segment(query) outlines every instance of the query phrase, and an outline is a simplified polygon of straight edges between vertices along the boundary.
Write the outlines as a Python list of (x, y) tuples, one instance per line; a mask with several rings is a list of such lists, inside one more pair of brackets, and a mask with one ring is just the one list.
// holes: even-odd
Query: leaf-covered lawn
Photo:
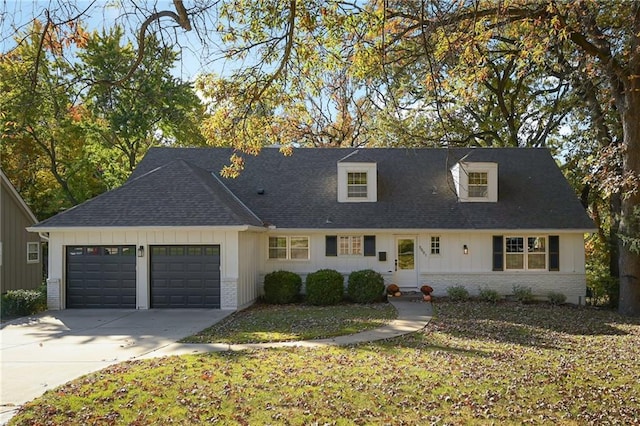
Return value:
[(542, 305), (490, 304), (475, 303), (437, 303), (437, 316), (423, 332), (383, 342), (340, 348), (289, 348), (183, 356), (123, 363), (73, 381), (26, 405), (12, 424), (198, 424), (218, 422), (222, 424), (336, 424), (340, 425), (377, 424), (409, 425), (424, 424), (620, 424), (640, 424), (640, 320), (622, 317), (612, 312)]
[(392, 305), (387, 303), (379, 303), (370, 305), (354, 304), (343, 304), (334, 306), (288, 305), (278, 305), (258, 304), (239, 312), (233, 314), (222, 321), (193, 336), (183, 339), (182, 342), (193, 343), (252, 343), (306, 340), (318, 339), (356, 333), (383, 326), (396, 317), (396, 312)]

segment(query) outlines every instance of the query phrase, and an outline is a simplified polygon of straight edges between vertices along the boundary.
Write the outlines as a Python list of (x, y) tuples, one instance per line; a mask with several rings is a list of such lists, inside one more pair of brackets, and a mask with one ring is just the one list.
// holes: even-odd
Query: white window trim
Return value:
[[(38, 242), (27, 242), (27, 263), (33, 264), (35, 263), (39, 263), (40, 261), (40, 243)], [(36, 259), (31, 259), (30, 256), (32, 254), (36, 254)], [(35, 245), (36, 249), (37, 250), (32, 250), (32, 249)]]
[[(498, 164), (485, 162), (458, 162), (450, 169), (459, 202), (498, 202)], [(487, 196), (483, 197), (473, 197), (469, 196), (469, 173), (487, 173)]]
[[(376, 163), (338, 163), (338, 183), (337, 194), (338, 202), (345, 203), (372, 202), (377, 202), (377, 167)], [(367, 197), (348, 197), (348, 175), (351, 173), (366, 173)]]
[[(310, 258), (311, 244), (311, 240), (309, 236), (295, 235), (290, 236), (280, 235), (270, 235), (267, 239), (267, 259), (270, 261), (308, 261)], [(270, 257), (271, 246), (269, 244), (269, 240), (272, 238), (286, 238), (286, 258), (274, 258)], [(291, 258), (291, 239), (297, 239), (295, 238), (306, 239), (307, 241), (307, 258)]]
[[(468, 176), (467, 187), (468, 198), (475, 200), (485, 200), (485, 201), (489, 199), (489, 172), (482, 170), (475, 170), (471, 171), (468, 171), (467, 176)], [(472, 184), (470, 180), (471, 174), (484, 174), (486, 180), (486, 184), (482, 185), (478, 184)], [(486, 187), (486, 195), (482, 196), (475, 196), (471, 195), (471, 187)]]
[[(364, 256), (364, 235), (338, 235), (337, 248), (338, 256), (343, 257), (360, 257)], [(342, 238), (348, 238), (348, 253), (341, 253), (341, 249), (340, 240)], [(360, 253), (353, 253), (353, 239), (359, 239), (360, 245)]]
[[(504, 257), (503, 262), (505, 271), (547, 271), (549, 267), (549, 247), (548, 243), (549, 237), (546, 235), (508, 235), (503, 238), (503, 247)], [(523, 238), (524, 251), (521, 253), (509, 253), (512, 254), (523, 254), (523, 268), (509, 268), (507, 262), (507, 247), (506, 243), (508, 238)], [(545, 260), (545, 264), (543, 268), (529, 268), (529, 261), (528, 254), (542, 254), (542, 252), (528, 252), (528, 238), (544, 238), (545, 242), (545, 250), (544, 254)]]

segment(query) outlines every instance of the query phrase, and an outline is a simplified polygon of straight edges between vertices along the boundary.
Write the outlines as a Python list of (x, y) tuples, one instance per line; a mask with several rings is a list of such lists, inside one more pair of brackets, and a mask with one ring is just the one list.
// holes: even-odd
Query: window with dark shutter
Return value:
[(560, 271), (559, 260), (559, 236), (555, 236), (551, 235), (553, 236), (549, 236), (549, 271)]
[(504, 271), (503, 260), (503, 236), (493, 236), (493, 271)]
[(370, 236), (365, 235), (364, 238), (364, 256), (376, 256), (376, 247), (375, 240), (376, 240), (374, 235), (368, 235)]
[(325, 239), (326, 244), (325, 249), (325, 255), (328, 257), (333, 257), (337, 256), (337, 236), (326, 236)]

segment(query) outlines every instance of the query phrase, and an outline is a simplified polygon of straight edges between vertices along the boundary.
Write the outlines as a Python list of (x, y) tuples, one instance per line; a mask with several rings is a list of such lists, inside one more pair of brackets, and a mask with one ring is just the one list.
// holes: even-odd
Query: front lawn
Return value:
[(206, 329), (195, 335), (181, 340), (187, 343), (252, 343), (289, 341), (319, 339), (355, 333), (383, 326), (396, 317), (396, 312), (392, 305), (387, 303), (367, 304), (342, 304), (333, 306), (285, 305), (256, 304), (249, 308), (233, 314), (222, 321)]
[(349, 347), (287, 348), (171, 357), (122, 363), (66, 384), (25, 405), (10, 424), (208, 424), (362, 424), (569, 424), (639, 424), (640, 413), (640, 320), (622, 317), (609, 311), (535, 305), (439, 302), (435, 307), (437, 316), (423, 332), (385, 341)]

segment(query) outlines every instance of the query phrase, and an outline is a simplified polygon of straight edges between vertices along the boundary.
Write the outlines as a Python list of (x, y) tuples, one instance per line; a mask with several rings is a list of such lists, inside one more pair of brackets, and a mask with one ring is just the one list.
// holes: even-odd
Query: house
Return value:
[(27, 232), (26, 228), (35, 225), (38, 221), (32, 212), (2, 170), (0, 170), (0, 293), (4, 293), (9, 290), (22, 289), (34, 289), (42, 284), (42, 271), (40, 237), (36, 234)]
[(264, 275), (274, 270), (290, 270), (302, 276), (326, 267), (345, 273), (369, 268), (381, 273), (387, 283), (396, 283), (404, 290), (416, 290), (425, 282), (435, 288), (435, 295), (444, 295), (448, 286), (463, 285), (473, 294), (486, 287), (511, 295), (514, 285), (531, 287), (535, 296), (545, 297), (549, 291), (561, 292), (574, 304), (586, 296), (584, 235), (595, 230), (593, 224), (547, 149), (295, 149), (292, 156), (284, 156), (275, 148), (265, 148), (257, 157), (247, 156), (244, 170), (237, 179), (223, 179), (219, 173), (234, 151), (224, 148), (151, 148), (125, 184), (30, 228), (49, 235), (49, 304), (52, 309), (88, 307), (155, 308), (201, 307), (237, 309), (253, 304), (261, 292)]

